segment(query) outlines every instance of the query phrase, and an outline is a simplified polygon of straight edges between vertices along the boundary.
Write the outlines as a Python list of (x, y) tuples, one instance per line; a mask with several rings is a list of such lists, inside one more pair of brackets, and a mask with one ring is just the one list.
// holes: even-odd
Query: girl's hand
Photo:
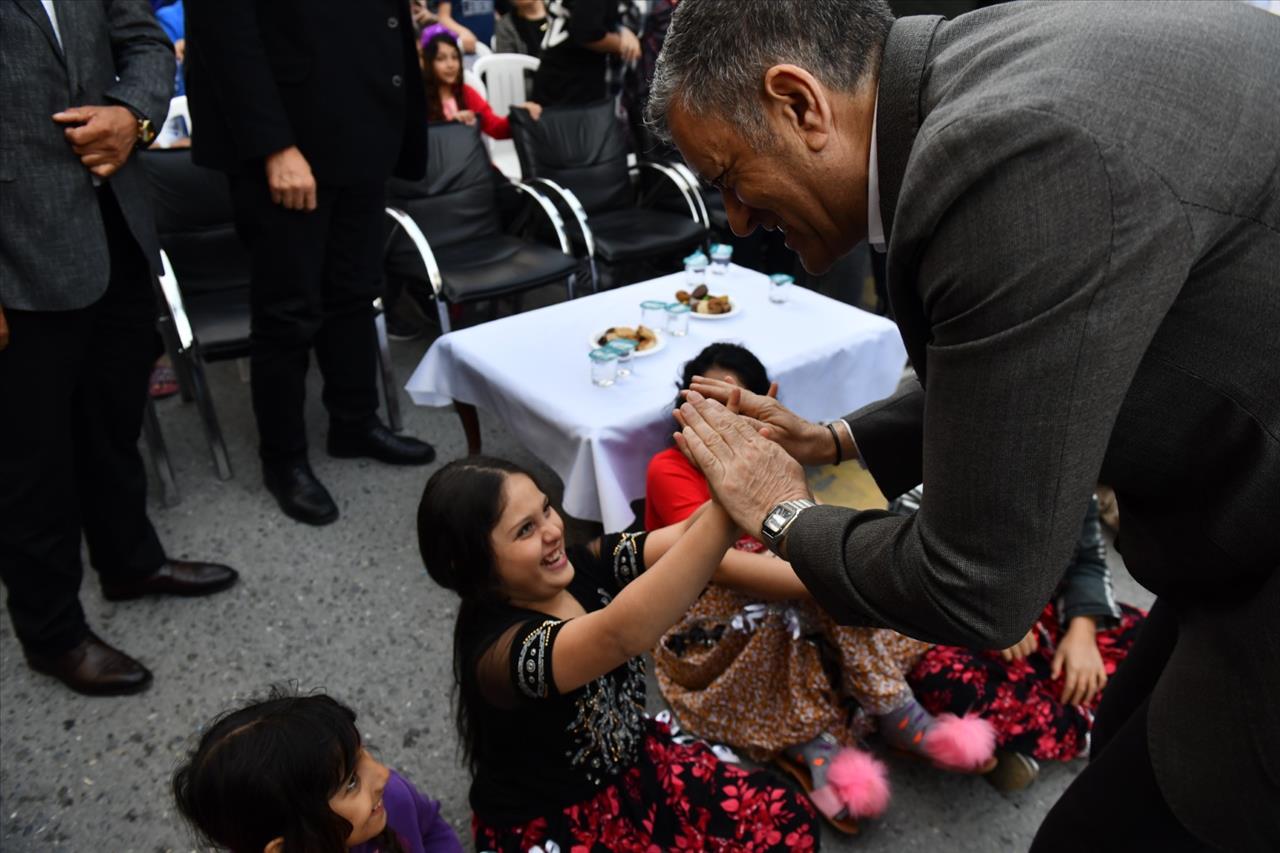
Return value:
[(1034, 625), (1023, 638), (1023, 639), (1013, 646), (1000, 652), (1002, 657), (1005, 661), (1021, 660), (1025, 658), (1036, 651), (1038, 647), (1038, 640), (1035, 627)]
[(461, 110), (454, 116), (454, 120), (458, 121), (468, 126), (474, 126), (476, 122), (476, 115), (474, 111), (468, 110)]
[(528, 112), (532, 119), (539, 120), (543, 109), (541, 105), (535, 102), (527, 101), (519, 105), (519, 106)]
[(1107, 683), (1107, 677), (1104, 664), (1096, 643), (1096, 627), (1092, 617), (1075, 617), (1059, 644), (1052, 661), (1051, 676), (1055, 679), (1065, 674), (1063, 691), (1060, 700), (1065, 704), (1089, 704)]

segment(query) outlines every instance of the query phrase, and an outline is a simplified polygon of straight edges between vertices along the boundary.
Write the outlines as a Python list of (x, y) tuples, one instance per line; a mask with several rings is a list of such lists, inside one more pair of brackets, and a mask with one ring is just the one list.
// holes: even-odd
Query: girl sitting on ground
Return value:
[[(509, 119), (497, 115), (479, 92), (464, 82), (461, 55), (453, 37), (447, 33), (436, 33), (423, 42), (421, 63), (427, 100), (428, 122), (458, 121), (472, 126), (478, 122), (482, 131), (493, 139), (511, 139)], [(541, 116), (541, 106), (533, 101), (518, 105), (527, 110), (535, 120)]]
[(439, 813), (439, 803), (424, 796), (406, 780), (377, 761), (362, 744), (353, 711), (326, 695), (296, 696), (277, 690), (268, 698), (217, 718), (205, 729), (197, 746), (174, 775), (173, 788), (179, 812), (213, 845), (239, 853), (459, 853), (463, 850), (456, 834)]
[(761, 771), (750, 772), (719, 760), (704, 743), (676, 744), (665, 727), (644, 716), (645, 680), (642, 656), (695, 599), (736, 537), (733, 523), (720, 507), (708, 501), (680, 524), (645, 534), (609, 534), (582, 548), (566, 545), (562, 520), (531, 476), (512, 462), (475, 455), (443, 466), (427, 482), (418, 511), (419, 545), (430, 577), (462, 598), (455, 628), (454, 657), (459, 738), (473, 776), (470, 794), (477, 850), (524, 851), (552, 840), (565, 850), (810, 850), (818, 843), (810, 803)]
[[(994, 724), (999, 748), (999, 767), (989, 778), (999, 788), (1009, 790), (1024, 787), (1038, 776), (1038, 760), (1067, 761), (1086, 754), (1093, 717), (1106, 682), (1128, 653), (1146, 616), (1140, 609), (1115, 602), (1099, 520), (1099, 503), (1096, 497), (1090, 501), (1073, 558), (1054, 597), (1021, 642), (1009, 649), (993, 652), (944, 645), (931, 648), (909, 674), (909, 681), (926, 708), (933, 712), (976, 713)], [(919, 487), (895, 502), (894, 510), (906, 513), (918, 507), (922, 492)]]
[[(743, 536), (721, 562), (708, 588), (679, 623), (666, 633), (655, 652), (659, 688), (684, 726), (695, 735), (735, 746), (758, 761), (777, 761), (803, 784), (820, 810), (840, 831), (857, 831), (856, 818), (878, 815), (889, 802), (882, 764), (853, 748), (859, 736), (877, 727), (884, 741), (893, 748), (926, 758), (944, 769), (972, 772), (990, 768), (994, 746), (992, 728), (980, 719), (930, 714), (917, 701), (905, 677), (930, 645), (886, 629), (839, 626), (815, 603), (788, 563), (775, 558), (757, 538)], [(704, 476), (673, 446), (652, 458), (647, 472), (645, 526), (654, 529), (682, 521), (711, 496)], [(680, 389), (687, 389), (695, 375), (715, 378), (761, 394), (777, 394), (761, 362), (738, 344), (718, 343), (707, 347), (686, 365)]]

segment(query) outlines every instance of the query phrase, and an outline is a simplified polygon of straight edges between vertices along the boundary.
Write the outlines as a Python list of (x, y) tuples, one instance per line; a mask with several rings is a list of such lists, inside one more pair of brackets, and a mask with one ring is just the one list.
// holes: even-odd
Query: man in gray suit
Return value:
[(102, 641), (89, 628), (79, 601), (81, 531), (108, 600), (127, 600), (150, 594), (205, 595), (232, 586), (238, 575), (226, 566), (168, 560), (146, 515), (146, 478), (137, 449), (151, 366), (160, 351), (153, 288), (159, 253), (144, 176), (130, 156), (136, 145), (149, 143), (165, 117), (174, 74), (174, 53), (145, 0), (6, 0), (0, 3), (0, 374), (0, 566), (15, 630), (31, 667), (59, 679), (76, 691), (96, 695), (131, 693), (147, 688), (153, 676), (142, 664)]
[[(958, 17), (893, 19), (880, 0), (685, 0), (678, 8), (654, 80), (649, 117), (722, 194), (735, 232), (780, 227), (808, 270), (819, 273), (863, 238), (886, 247), (890, 305), (919, 378), (893, 397), (827, 425), (809, 424), (771, 400), (743, 393), (739, 417), (723, 406), (739, 393), (712, 382), (694, 383), (680, 439), (734, 518), (788, 557), (817, 600), (845, 623), (885, 626), (940, 642), (998, 649), (1021, 639), (1057, 584), (1090, 494), (1099, 480), (1114, 486), (1122, 512), (1121, 550), (1134, 577), (1160, 596), (1130, 658), (1108, 686), (1095, 728), (1091, 762), (1047, 817), (1033, 848), (1280, 849), (1280, 281), (1280, 19), (1240, 4), (1008, 4)], [(914, 518), (810, 504), (800, 464), (860, 459), (889, 498), (924, 480), (925, 501)]]

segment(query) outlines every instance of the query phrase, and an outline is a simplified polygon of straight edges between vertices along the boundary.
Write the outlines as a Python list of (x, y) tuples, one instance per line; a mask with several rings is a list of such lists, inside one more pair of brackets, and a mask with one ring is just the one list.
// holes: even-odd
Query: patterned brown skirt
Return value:
[(767, 604), (713, 583), (679, 623), (666, 634), (654, 653), (660, 689), (685, 729), (702, 738), (731, 745), (758, 761), (769, 761), (786, 747), (807, 742), (826, 730), (848, 746), (874, 728), (868, 716), (900, 708), (912, 695), (905, 677), (930, 645), (888, 630), (839, 626), (811, 600)]

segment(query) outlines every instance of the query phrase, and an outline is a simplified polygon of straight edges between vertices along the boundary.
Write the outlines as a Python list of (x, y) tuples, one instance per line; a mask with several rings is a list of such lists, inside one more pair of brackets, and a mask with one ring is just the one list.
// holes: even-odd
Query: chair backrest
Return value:
[[(463, 73), (463, 82), (474, 89), (487, 101), (489, 100), (487, 87), (484, 81), (477, 73), (470, 69), (466, 69)], [(460, 110), (462, 105), (459, 105)]]
[(512, 106), (527, 101), (526, 72), (536, 72), (541, 61), (536, 57), (512, 53), (498, 53), (479, 58), (472, 70), (484, 80), (488, 93), (487, 99), (492, 109), (499, 115), (506, 115)]
[(576, 195), (588, 214), (628, 207), (635, 201), (627, 165), (627, 141), (614, 112), (613, 99), (592, 104), (545, 108), (537, 121), (524, 110), (514, 107), (510, 112), (511, 128), (525, 179), (546, 178), (564, 186)]
[(223, 173), (193, 165), (190, 149), (150, 150), (139, 151), (139, 158), (148, 176), (159, 241), (170, 260), (184, 295), (228, 290), (248, 286), (250, 277), (250, 258), (235, 231), (228, 180)]
[(159, 132), (155, 141), (156, 148), (168, 148), (174, 145), (177, 141), (191, 136), (191, 118), (186, 94), (171, 99), (168, 113), (166, 119)]
[(479, 128), (454, 122), (432, 123), (429, 129), (428, 164), (424, 178), (417, 181), (393, 179), (388, 183), (388, 204), (405, 210), (416, 222), (434, 249), (474, 240), (478, 241), (501, 233), (496, 192), (496, 176), (480, 136)]

